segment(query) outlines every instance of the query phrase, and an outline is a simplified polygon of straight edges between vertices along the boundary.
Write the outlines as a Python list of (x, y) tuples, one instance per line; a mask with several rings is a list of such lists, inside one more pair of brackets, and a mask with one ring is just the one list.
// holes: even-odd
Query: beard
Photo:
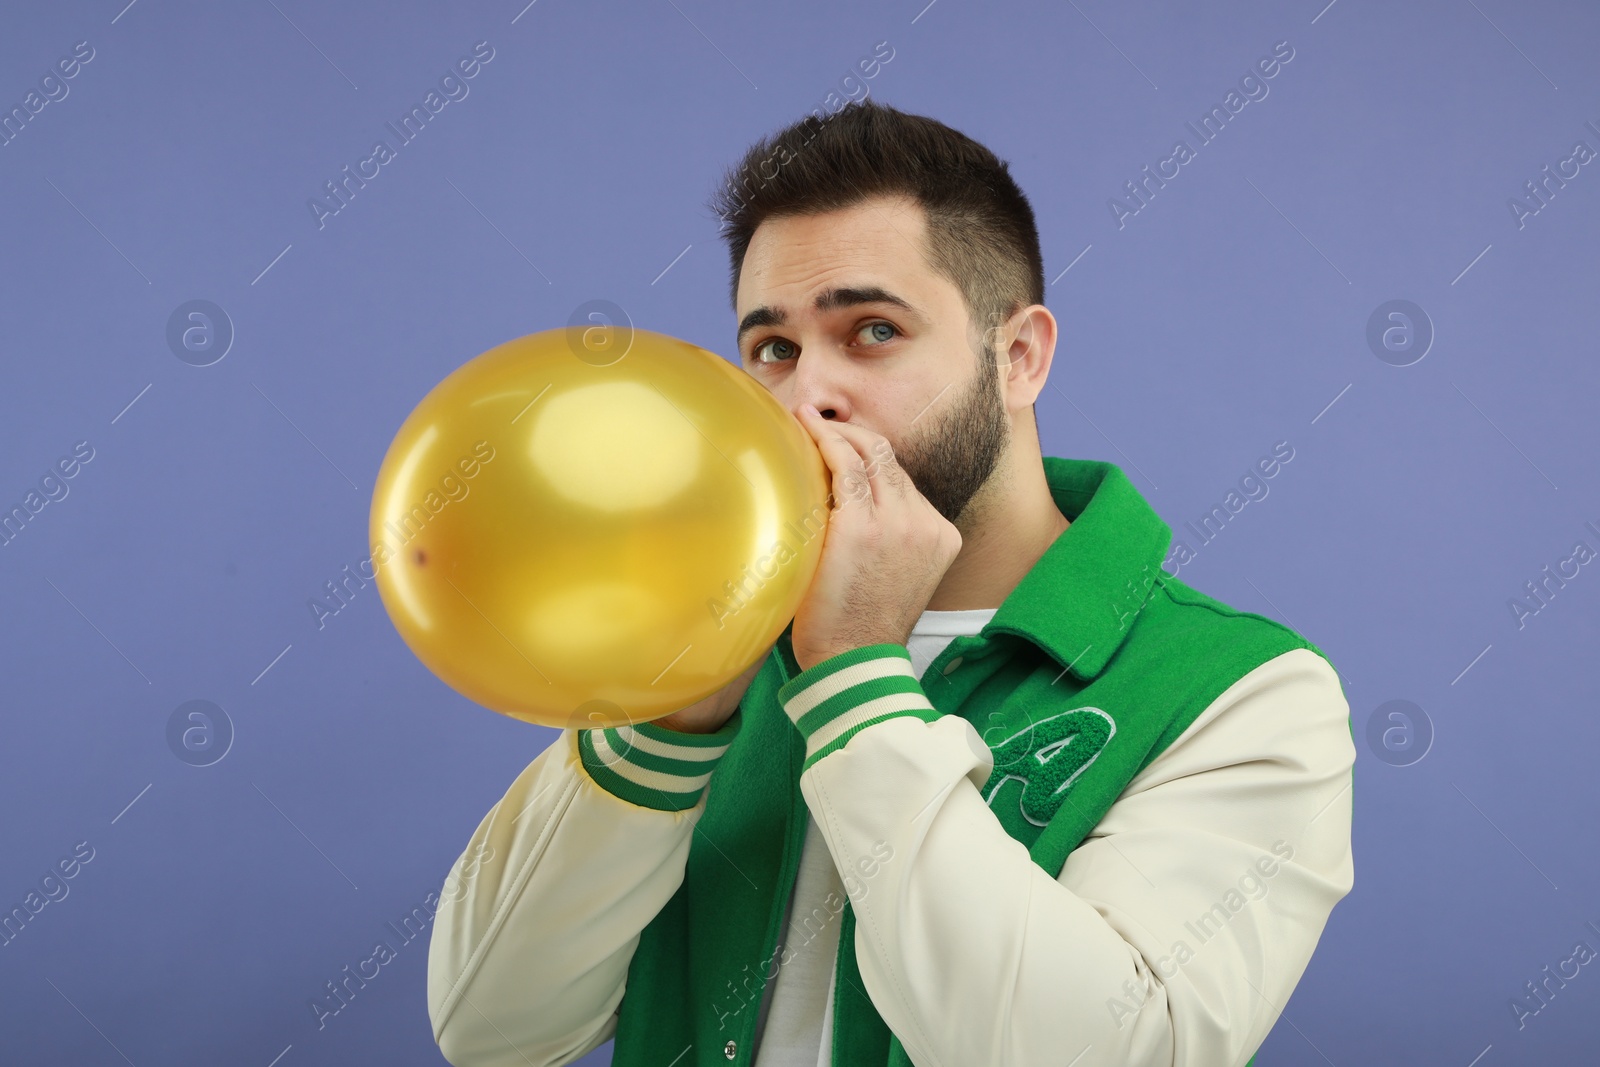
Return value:
[(979, 354), (977, 373), (954, 402), (935, 418), (930, 416), (918, 432), (910, 433), (902, 446), (895, 446), (896, 458), (921, 493), (945, 519), (956, 525), (972, 500), (986, 484), (1007, 453), (1010, 443), (1011, 421), (999, 389), (993, 348), (985, 342)]

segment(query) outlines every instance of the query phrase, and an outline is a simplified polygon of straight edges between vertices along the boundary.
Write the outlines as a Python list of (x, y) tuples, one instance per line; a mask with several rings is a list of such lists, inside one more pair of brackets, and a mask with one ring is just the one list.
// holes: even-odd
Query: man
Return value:
[(820, 567), (793, 620), (771, 651), (720, 693), (663, 719), (622, 730), (568, 730), (521, 773), (458, 859), (431, 937), (428, 991), (435, 1037), (448, 1061), (463, 1066), (567, 1064), (615, 1035), (614, 1063), (800, 1065), (1240, 1065), (1251, 1059), (1301, 977), (1333, 906), (1349, 892), (1352, 738), (1341, 683), (1322, 652), (1287, 627), (1210, 599), (1160, 570), (1172, 533), (1113, 464), (1042, 456), (1033, 411), (1056, 347), (1032, 210), (1000, 159), (945, 125), (868, 101), (798, 123), (752, 148), (715, 200), (730, 249), (741, 366), (789, 408), (813, 438), (832, 475), (832, 508)]

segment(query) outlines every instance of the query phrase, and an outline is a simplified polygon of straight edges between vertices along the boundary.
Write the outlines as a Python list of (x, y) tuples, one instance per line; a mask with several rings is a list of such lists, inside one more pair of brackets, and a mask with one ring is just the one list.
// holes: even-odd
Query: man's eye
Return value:
[[(777, 362), (788, 361), (796, 356), (796, 347), (792, 342), (782, 338), (771, 338), (756, 345), (752, 350), (752, 359), (754, 363), (768, 365)], [(871, 331), (869, 344), (880, 344), (892, 339), (899, 334), (898, 328), (890, 323), (880, 321), (865, 324), (856, 331), (858, 336), (867, 331)], [(763, 352), (770, 351), (772, 358), (763, 358)]]
[[(782, 338), (774, 338), (757, 344), (752, 351), (752, 358), (757, 363), (766, 363), (782, 361), (793, 356), (794, 344)], [(777, 358), (773, 360), (763, 360), (762, 353), (769, 345), (773, 346), (774, 353)]]
[[(898, 334), (898, 328), (889, 323), (880, 321), (866, 324), (858, 330), (858, 334), (863, 331), (873, 331), (872, 338), (875, 343), (885, 342)], [(876, 331), (883, 331), (882, 334)]]

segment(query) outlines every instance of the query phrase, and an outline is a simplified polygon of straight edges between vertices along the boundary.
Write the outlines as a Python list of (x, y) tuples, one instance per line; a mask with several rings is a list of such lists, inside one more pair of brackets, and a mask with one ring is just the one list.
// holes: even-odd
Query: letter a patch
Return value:
[(1015, 795), (1019, 812), (1034, 828), (1047, 825), (1075, 781), (1095, 760), (1116, 731), (1114, 719), (1100, 708), (1088, 707), (1061, 712), (1026, 727), (997, 742), (988, 742), (994, 757), (994, 772), (984, 794), (986, 802), (1000, 815), (1010, 805), (996, 806), (997, 797)]

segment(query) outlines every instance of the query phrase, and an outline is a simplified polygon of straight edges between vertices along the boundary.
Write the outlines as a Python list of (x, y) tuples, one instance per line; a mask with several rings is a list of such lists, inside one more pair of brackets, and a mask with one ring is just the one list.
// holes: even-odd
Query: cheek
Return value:
[(758, 372), (753, 376), (783, 408), (791, 413), (798, 420), (799, 416), (794, 412), (795, 405), (792, 399), (792, 389), (786, 382), (776, 381), (770, 381), (764, 378)]

